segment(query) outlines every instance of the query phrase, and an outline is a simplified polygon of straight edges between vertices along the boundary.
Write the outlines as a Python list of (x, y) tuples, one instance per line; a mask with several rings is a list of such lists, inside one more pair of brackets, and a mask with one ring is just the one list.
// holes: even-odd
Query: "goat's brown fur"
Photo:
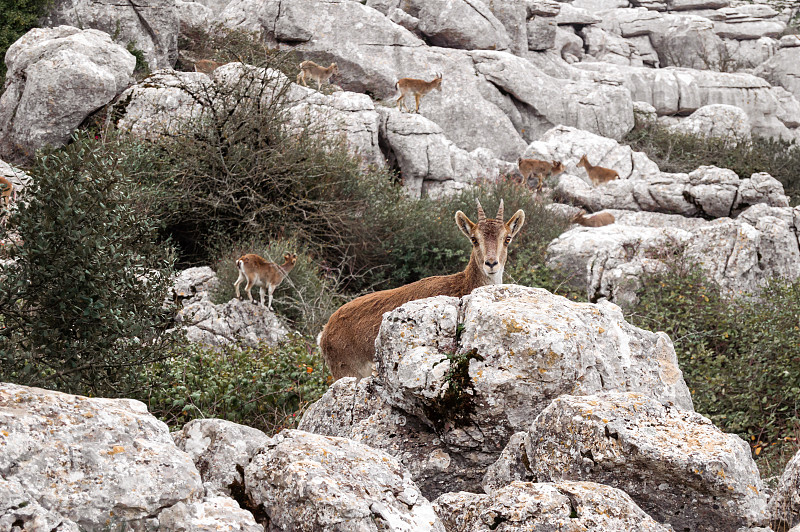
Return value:
[(297, 260), (297, 254), (288, 253), (284, 255), (284, 263), (280, 265), (269, 261), (255, 254), (245, 254), (237, 260), (236, 264), (239, 275), (234, 284), (237, 298), (241, 298), (239, 288), (240, 284), (246, 280), (246, 291), (250, 302), (254, 302), (251, 292), (252, 286), (259, 286), (261, 306), (264, 306), (264, 287), (268, 290), (269, 299), (268, 308), (272, 311), (273, 292), (294, 267)]
[(213, 73), (213, 71), (228, 63), (219, 62), (211, 60), (205, 59), (197, 61), (194, 65), (195, 71), (198, 72), (204, 73), (209, 75)]
[(6, 178), (0, 175), (0, 207), (7, 206), (11, 203), (13, 195), (15, 190), (12, 182)]
[(571, 222), (587, 227), (599, 227), (615, 223), (615, 218), (611, 213), (603, 212), (588, 216), (587, 215), (586, 211), (583, 210), (571, 218)]
[(430, 82), (424, 80), (412, 78), (401, 78), (396, 82), (395, 87), (400, 93), (396, 103), (398, 107), (402, 104), (402, 106), (407, 112), (408, 110), (405, 104), (405, 97), (409, 94), (414, 94), (416, 106), (414, 111), (418, 113), (421, 98), (431, 91), (435, 89), (441, 92), (442, 74), (440, 73)]
[(528, 159), (518, 158), (518, 167), (523, 179), (523, 184), (532, 185), (529, 181), (531, 177), (535, 177), (539, 181), (535, 190), (539, 191), (542, 189), (545, 178), (558, 175), (564, 172), (565, 168), (561, 161), (554, 161), (550, 162), (534, 159)]
[(306, 79), (315, 80), (318, 85), (318, 90), (321, 90), (322, 83), (328, 83), (331, 77), (339, 72), (337, 64), (333, 63), (327, 67), (323, 67), (309, 60), (301, 62), (299, 66), (300, 71), (297, 77), (297, 84), (301, 83), (305, 86), (307, 86)]
[(371, 375), (373, 371), (375, 345), (383, 315), (410, 301), (441, 295), (461, 297), (484, 285), (502, 283), (502, 275), (507, 256), (508, 245), (524, 224), (525, 214), (520, 209), (507, 222), (503, 222), (503, 208), (502, 203), (496, 219), (486, 219), (479, 202), (478, 204), (479, 222), (473, 223), (459, 210), (455, 215), (456, 225), (471, 240), (473, 247), (469, 263), (464, 271), (451, 275), (430, 277), (395, 289), (381, 291), (360, 297), (342, 306), (332, 315), (319, 338), (323, 356), (335, 379), (350, 376), (361, 378)]
[(577, 165), (585, 168), (588, 175), (594, 186), (600, 185), (619, 178), (619, 173), (615, 170), (603, 167), (591, 165), (584, 154)]

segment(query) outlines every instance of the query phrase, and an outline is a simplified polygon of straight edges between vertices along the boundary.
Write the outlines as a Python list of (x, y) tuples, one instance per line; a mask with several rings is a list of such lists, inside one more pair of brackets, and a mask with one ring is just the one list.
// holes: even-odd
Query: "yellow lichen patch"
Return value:
[(113, 446), (111, 451), (108, 452), (109, 455), (114, 455), (119, 454), (125, 452), (125, 450), (123, 446), (122, 446), (117, 445)]
[(598, 327), (598, 334), (602, 334), (607, 330), (602, 327)]
[(524, 332), (524, 328), (513, 318), (505, 322), (507, 334), (521, 333)]

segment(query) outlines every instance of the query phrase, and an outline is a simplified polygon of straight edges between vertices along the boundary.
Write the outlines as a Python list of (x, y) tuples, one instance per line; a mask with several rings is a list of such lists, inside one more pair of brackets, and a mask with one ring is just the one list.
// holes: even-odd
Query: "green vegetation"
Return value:
[(30, 172), (34, 183), (26, 192), (26, 202), (18, 202), (6, 225), (0, 229), (0, 241), (19, 240), (25, 243), (7, 251), (16, 262), (0, 266), (0, 312), (4, 327), (0, 332), (0, 380), (55, 388), (74, 393), (117, 395), (135, 388), (135, 368), (157, 358), (171, 312), (162, 306), (172, 269), (171, 246), (158, 240), (157, 227), (146, 211), (137, 206), (136, 175), (145, 169), (135, 157), (114, 156), (116, 143), (101, 144), (81, 136), (63, 150), (40, 154)]
[(703, 165), (712, 165), (730, 169), (737, 173), (740, 178), (749, 178), (753, 173), (767, 172), (782, 183), (786, 194), (790, 196), (793, 205), (800, 203), (800, 148), (793, 142), (754, 136), (752, 139), (735, 141), (673, 132), (656, 123), (636, 129), (629, 133), (625, 140), (634, 150), (643, 151), (656, 163), (663, 172), (690, 172)]
[(800, 280), (792, 283), (774, 281), (767, 285), (757, 299), (732, 299), (721, 294), (718, 286), (704, 275), (698, 266), (677, 251), (669, 263), (669, 272), (649, 276), (643, 279), (640, 301), (628, 317), (629, 321), (645, 329), (665, 331), (673, 340), (684, 377), (691, 391), (696, 409), (725, 431), (739, 434), (751, 444), (763, 476), (779, 474), (785, 463), (797, 450), (797, 434), (800, 427)]
[(134, 71), (134, 75), (138, 80), (148, 76), (150, 73), (150, 67), (145, 58), (144, 51), (136, 47), (136, 43), (132, 41), (126, 45), (126, 49), (135, 57), (136, 61)]
[(278, 346), (241, 347), (229, 346), (219, 350), (193, 345), (177, 345), (166, 360), (149, 366), (144, 373), (142, 386), (137, 398), (145, 402), (149, 410), (174, 428), (179, 428), (193, 419), (210, 417), (223, 419), (257, 428), (269, 434), (275, 433), (283, 429), (296, 427), (306, 407), (322, 396), (328, 386), (329, 374), (312, 340), (293, 335), (287, 342)]
[(6, 68), (4, 57), (9, 47), (24, 34), (35, 26), (37, 20), (44, 15), (52, 0), (15, 0), (11, 2), (0, 2), (0, 95), (2, 93), (5, 82)]

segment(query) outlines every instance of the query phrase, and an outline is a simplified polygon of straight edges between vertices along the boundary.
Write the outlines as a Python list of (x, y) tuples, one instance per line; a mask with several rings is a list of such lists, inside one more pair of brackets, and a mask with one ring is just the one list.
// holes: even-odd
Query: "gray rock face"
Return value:
[(530, 468), (530, 462), (526, 450), (530, 445), (528, 432), (522, 431), (513, 434), (496, 462), (488, 467), (481, 484), (485, 493), (491, 495), (515, 481), (529, 482), (536, 480)]
[(209, 293), (218, 287), (219, 282), (216, 274), (211, 267), (195, 267), (180, 271), (177, 275), (173, 283), (171, 294), (174, 300), (185, 303), (209, 298)]
[(800, 525), (800, 452), (797, 452), (787, 464), (786, 468), (780, 478), (778, 486), (773, 495), (769, 501), (769, 513), (771, 522), (782, 525), (776, 529), (786, 529)]
[(247, 493), (253, 503), (259, 505), (270, 517), (270, 530), (303, 532), (320, 530), (356, 532), (386, 530), (402, 532), (445, 531), (431, 505), (422, 495), (408, 473), (396, 459), (385, 453), (362, 444), (341, 438), (322, 436), (296, 430), (285, 430), (279, 434), (257, 454), (245, 470)]
[(0, 529), (9, 531), (26, 530), (44, 530), (58, 532), (78, 532), (82, 530), (74, 522), (44, 508), (26, 492), (25, 488), (16, 480), (10, 480), (0, 479)]
[(749, 138), (751, 129), (750, 121), (747, 114), (740, 107), (722, 104), (714, 104), (701, 107), (687, 118), (670, 128), (677, 132), (710, 137), (727, 138), (734, 140)]
[(758, 39), (762, 37), (770, 37), (777, 38), (786, 29), (786, 23), (776, 18), (779, 13), (766, 4), (746, 4), (735, 7), (728, 7), (716, 10), (709, 16), (714, 22), (714, 30), (719, 36), (736, 40)]
[(530, 428), (526, 451), (535, 478), (539, 481), (579, 480), (597, 482), (623, 490), (645, 511), (660, 522), (668, 523), (678, 530), (696, 530), (700, 532), (713, 532), (766, 524), (766, 498), (761, 480), (747, 443), (736, 435), (723, 433), (706, 418), (696, 413), (666, 407), (657, 401), (637, 393), (606, 393), (580, 397), (564, 395), (553, 401), (538, 417)]
[(800, 122), (796, 98), (781, 95), (782, 88), (770, 86), (763, 78), (743, 73), (726, 73), (677, 68), (651, 69), (599, 63), (582, 63), (575, 65), (582, 69), (604, 74), (614, 79), (623, 81), (624, 86), (630, 90), (633, 100), (646, 102), (654, 106), (660, 116), (692, 113), (704, 105), (717, 104), (733, 105), (745, 111), (750, 119), (753, 134), (791, 139), (797, 135), (796, 127)]
[(535, 16), (527, 21), (526, 26), (528, 50), (539, 51), (550, 49), (555, 47), (557, 29), (558, 27), (553, 17), (547, 16)]
[(159, 513), (159, 531), (168, 532), (217, 532), (221, 530), (232, 532), (264, 532), (264, 527), (256, 522), (253, 516), (249, 511), (241, 509), (236, 501), (229, 497), (208, 497), (200, 502), (185, 503), (181, 502)]
[(581, 33), (588, 54), (597, 59), (606, 62), (625, 65), (638, 66), (643, 66), (643, 62), (638, 50), (635, 45), (622, 37), (606, 31), (596, 26), (587, 26)]
[(403, 462), (428, 496), (461, 489), (477, 490), (487, 467), (495, 461), (512, 434), (528, 427), (538, 413), (556, 396), (578, 390), (588, 393), (604, 390), (639, 390), (665, 402), (691, 409), (691, 401), (670, 342), (665, 334), (642, 331), (624, 322), (620, 309), (612, 305), (597, 306), (573, 303), (540, 289), (506, 285), (480, 288), (460, 300), (443, 296), (408, 303), (385, 316), (376, 345), (378, 377), (356, 385), (352, 382), (334, 385), (303, 417), (302, 429), (348, 437), (385, 450)]
[(791, 93), (796, 98), (800, 98), (800, 65), (797, 60), (798, 49), (795, 47), (784, 47), (779, 50), (770, 58), (758, 66), (754, 71), (755, 75), (762, 77), (772, 84), (782, 86)]
[(190, 302), (180, 309), (176, 317), (176, 322), (185, 330), (187, 339), (193, 343), (216, 346), (239, 342), (254, 346), (260, 343), (275, 345), (286, 338), (288, 331), (278, 317), (266, 308), (245, 300), (234, 299), (226, 303), (217, 305), (206, 299)]
[(744, 211), (736, 219), (722, 218), (712, 221), (658, 213), (612, 211), (617, 223), (599, 228), (575, 228), (563, 234), (548, 245), (547, 264), (564, 272), (579, 286), (585, 286), (589, 300), (605, 298), (622, 305), (634, 304), (640, 276), (659, 271), (664, 267), (659, 257), (670, 250), (684, 249), (688, 257), (694, 260), (730, 295), (754, 294), (766, 279), (777, 277), (793, 280), (800, 276), (797, 219), (798, 209), (757, 204)]
[[(38, 504), (49, 512), (38, 517), (43, 520), (41, 531), (46, 523), (59, 527), (58, 520), (51, 520), (51, 514), (61, 515), (61, 530), (76, 530), (67, 520), (86, 530), (100, 530), (110, 525), (137, 529), (157, 526), (156, 516), (164, 508), (182, 502), (191, 503), (203, 497), (203, 489), (199, 474), (188, 456), (175, 447), (166, 425), (147, 413), (144, 404), (133, 400), (92, 399), (10, 384), (0, 384), (0, 421), (3, 451), (0, 455), (0, 468), (3, 472), (3, 481), (20, 485), (27, 500)], [(8, 515), (6, 508), (0, 516)]]
[(188, 423), (172, 436), (177, 447), (189, 455), (200, 473), (207, 494), (231, 495), (232, 490), (244, 489), (244, 481), (242, 472), (260, 447), (268, 443), (271, 439), (259, 430), (220, 419), (197, 419)]
[(470, 532), (489, 529), (504, 532), (551, 530), (601, 530), (605, 532), (629, 532), (634, 530), (644, 532), (666, 532), (670, 530), (655, 521), (637, 506), (625, 492), (614, 488), (590, 482), (568, 482), (546, 483), (514, 482), (491, 495), (464, 492), (444, 494), (434, 501), (434, 506), (449, 532)]
[(73, 27), (61, 26), (56, 28), (31, 30), (9, 47), (5, 59), (8, 70), (5, 91), (0, 98), (0, 155), (9, 157), (15, 154), (30, 156), (39, 148), (48, 144), (55, 146), (63, 145), (77, 126), (91, 113), (109, 102), (126, 87), (130, 80), (135, 64), (135, 57), (122, 47), (114, 43), (107, 34), (94, 30), (82, 31)]
[(131, 42), (135, 48), (143, 51), (149, 67), (153, 70), (163, 68), (171, 68), (176, 63), (179, 26), (178, 11), (173, 0), (139, 0), (135, 2), (120, 2), (116, 0), (56, 0), (44, 20), (44, 25), (49, 26), (67, 25), (83, 28), (97, 29), (114, 36), (114, 40), (125, 48)]

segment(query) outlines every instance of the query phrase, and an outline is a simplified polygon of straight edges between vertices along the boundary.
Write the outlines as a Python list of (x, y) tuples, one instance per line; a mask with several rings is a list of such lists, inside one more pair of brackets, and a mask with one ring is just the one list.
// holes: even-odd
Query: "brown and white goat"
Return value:
[(619, 173), (615, 170), (603, 167), (591, 165), (584, 154), (577, 165), (585, 168), (588, 175), (594, 186), (600, 185), (619, 178)]
[(323, 67), (309, 60), (301, 62), (299, 66), (300, 71), (297, 77), (297, 84), (301, 83), (305, 86), (307, 86), (305, 79), (316, 80), (318, 86), (318, 90), (321, 90), (321, 85), (323, 82), (327, 83), (331, 77), (339, 72), (337, 64), (333, 63), (328, 67)]
[(582, 210), (571, 218), (571, 222), (587, 227), (599, 227), (615, 223), (615, 218), (611, 213), (603, 212), (587, 216), (586, 210)]
[(397, 102), (398, 108), (402, 103), (402, 107), (407, 111), (409, 110), (405, 104), (405, 99), (408, 94), (414, 94), (416, 106), (414, 111), (418, 113), (421, 98), (427, 94), (432, 90), (435, 89), (441, 92), (442, 74), (440, 73), (430, 82), (419, 79), (411, 78), (401, 78), (396, 82), (395, 87), (400, 93)]
[(234, 284), (237, 298), (241, 298), (239, 288), (240, 284), (246, 280), (246, 291), (250, 302), (254, 302), (251, 292), (252, 286), (259, 286), (260, 302), (264, 307), (265, 286), (268, 292), (268, 309), (272, 310), (273, 293), (283, 280), (295, 266), (297, 259), (297, 254), (287, 253), (284, 256), (284, 264), (280, 265), (270, 262), (255, 254), (245, 254), (237, 260), (236, 264), (239, 275)]
[(553, 161), (549, 162), (536, 159), (524, 159), (520, 157), (518, 160), (518, 167), (523, 179), (523, 183), (530, 185), (528, 181), (531, 177), (535, 177), (539, 181), (535, 190), (539, 191), (542, 189), (545, 178), (558, 175), (564, 172), (565, 168), (562, 162)]
[(478, 221), (474, 224), (461, 210), (455, 213), (455, 223), (472, 244), (470, 260), (464, 271), (451, 275), (429, 277), (395, 289), (381, 291), (359, 297), (339, 308), (330, 318), (319, 338), (319, 342), (323, 356), (335, 379), (350, 376), (363, 378), (373, 374), (375, 343), (384, 313), (391, 311), (410, 301), (441, 295), (461, 297), (470, 293), (477, 287), (493, 284), (501, 284), (509, 244), (524, 224), (525, 214), (519, 209), (507, 222), (503, 221), (503, 201), (495, 219), (487, 219), (478, 201)]
[(8, 179), (0, 175), (0, 207), (5, 207), (11, 204), (12, 198), (16, 199), (15, 198), (15, 189), (13, 183)]

